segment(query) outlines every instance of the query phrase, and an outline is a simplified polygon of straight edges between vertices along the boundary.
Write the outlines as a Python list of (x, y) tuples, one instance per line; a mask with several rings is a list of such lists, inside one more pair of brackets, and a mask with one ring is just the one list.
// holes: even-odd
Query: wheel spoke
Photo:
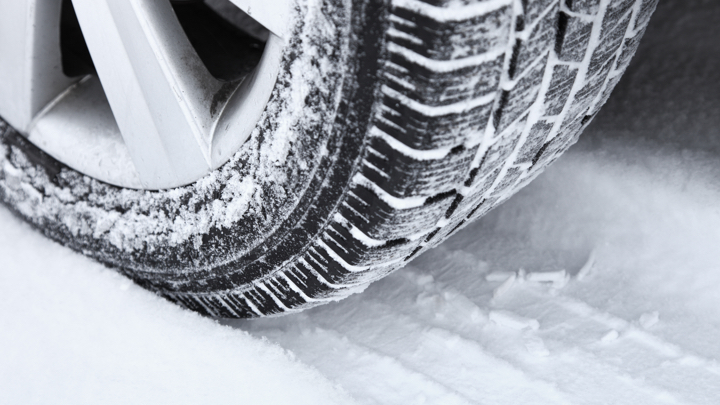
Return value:
[(220, 83), (209, 74), (186, 37), (168, 1), (152, 0), (72, 0), (77, 16), (100, 79), (118, 125), (144, 187), (152, 189), (188, 183), (210, 170), (210, 149), (212, 128), (221, 107), (234, 86)]
[[(216, 0), (225, 7), (238, 7), (270, 31), (262, 57), (253, 70), (222, 81), (211, 75), (186, 35), (169, 0), (0, 0), (0, 116), (55, 158), (86, 174), (120, 186), (159, 189), (191, 183), (228, 160), (251, 133), (271, 94), (279, 69), (294, 0)], [(102, 87), (89, 75), (97, 72)]]
[(34, 116), (45, 106), (75, 81), (63, 75), (59, 42), (60, 22), (59, 16), (62, 0), (12, 0), (0, 2), (0, 67), (0, 115), (18, 130), (27, 132)]
[(288, 34), (287, 30), (291, 25), (289, 20), (291, 15), (291, 11), (295, 4), (295, 0), (229, 0), (236, 6), (277, 36), (283, 38)]

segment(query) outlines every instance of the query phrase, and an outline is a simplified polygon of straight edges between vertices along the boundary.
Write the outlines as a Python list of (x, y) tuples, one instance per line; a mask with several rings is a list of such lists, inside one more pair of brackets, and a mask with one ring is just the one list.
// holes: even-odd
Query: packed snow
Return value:
[(183, 310), (148, 293), (112, 271), (46, 239), (1, 207), (0, 217), (0, 404), (154, 404), (159, 403), (358, 404), (716, 404), (720, 398), (720, 219), (720, 150), (717, 146), (720, 123), (720, 50), (714, 40), (720, 36), (720, 4), (712, 0), (694, 0), (661, 3), (635, 59), (610, 101), (576, 146), (514, 198), (402, 269), (345, 300), (286, 317), (249, 321), (211, 320)]

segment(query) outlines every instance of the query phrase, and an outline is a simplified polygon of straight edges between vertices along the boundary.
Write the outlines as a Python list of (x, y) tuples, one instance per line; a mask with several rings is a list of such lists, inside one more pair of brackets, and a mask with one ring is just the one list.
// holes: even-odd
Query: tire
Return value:
[(153, 191), (117, 188), (80, 174), (51, 158), (3, 122), (0, 127), (0, 196), (8, 207), (53, 240), (104, 263), (170, 301), (203, 314), (218, 317), (258, 317), (292, 312), (343, 298), (395, 270), (510, 197), (573, 144), (604, 103), (633, 56), (657, 0), (491, 0), (484, 1), (430, 0), (357, 1), (325, 0), (299, 6), (300, 19), (284, 55), (282, 70), (260, 123), (242, 148), (229, 163), (193, 184), (169, 190)]

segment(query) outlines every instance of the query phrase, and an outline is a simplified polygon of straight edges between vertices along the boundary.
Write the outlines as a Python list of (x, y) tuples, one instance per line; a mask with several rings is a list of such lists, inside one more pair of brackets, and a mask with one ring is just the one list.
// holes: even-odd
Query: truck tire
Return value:
[(347, 297), (402, 266), (500, 204), (533, 179), (574, 142), (608, 98), (634, 53), (658, 0), (353, 0), (305, 0), (298, 2), (292, 38), (285, 47), (279, 76), (260, 120), (246, 142), (228, 162), (192, 184), (163, 190), (133, 189), (110, 185), (74, 170), (45, 153), (4, 121), (0, 124), (0, 198), (13, 211), (51, 239), (118, 270), (139, 285), (183, 307), (214, 317), (247, 318), (286, 314)]

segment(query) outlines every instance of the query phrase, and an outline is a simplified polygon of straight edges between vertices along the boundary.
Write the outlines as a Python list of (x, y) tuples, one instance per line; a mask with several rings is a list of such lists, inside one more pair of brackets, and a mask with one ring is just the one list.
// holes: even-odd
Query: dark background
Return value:
[(634, 142), (644, 147), (669, 146), (720, 155), (720, 0), (661, 0), (649, 25), (635, 57), (609, 100), (594, 121), (582, 135), (577, 148), (591, 148), (598, 150), (617, 141)]

